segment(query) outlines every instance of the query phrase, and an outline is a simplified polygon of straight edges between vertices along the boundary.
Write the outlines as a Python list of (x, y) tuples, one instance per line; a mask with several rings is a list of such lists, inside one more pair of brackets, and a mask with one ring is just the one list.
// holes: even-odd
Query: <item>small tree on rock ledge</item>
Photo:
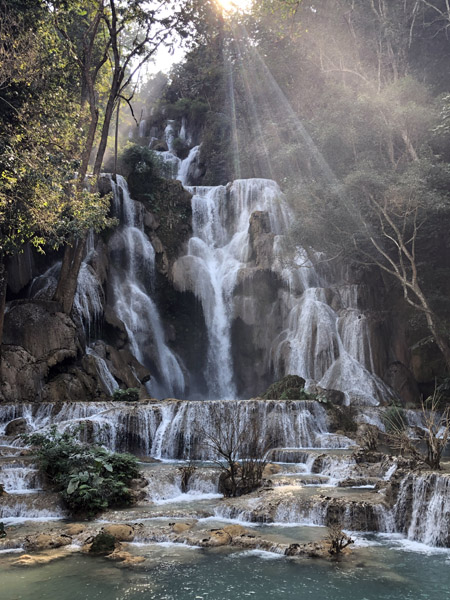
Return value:
[[(441, 470), (441, 459), (450, 437), (450, 406), (447, 406), (443, 411), (439, 411), (440, 397), (436, 389), (434, 393), (426, 402), (422, 402), (422, 409), (421, 411), (425, 428), (416, 428), (417, 438), (411, 439), (406, 428), (400, 426), (396, 423), (391, 423), (391, 431), (389, 435), (392, 447), (402, 455), (410, 456), (418, 461), (426, 464), (432, 469)], [(422, 450), (417, 443), (425, 445), (426, 450)]]

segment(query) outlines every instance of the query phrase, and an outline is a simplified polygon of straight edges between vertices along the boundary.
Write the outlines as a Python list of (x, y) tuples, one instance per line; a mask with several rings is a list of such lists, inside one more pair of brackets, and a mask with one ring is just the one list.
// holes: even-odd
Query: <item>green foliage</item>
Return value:
[(76, 438), (78, 431), (60, 433), (54, 425), (47, 434), (35, 434), (24, 436), (25, 442), (31, 445), (36, 454), (39, 469), (46, 477), (52, 487), (61, 494), (62, 499), (71, 513), (85, 515), (89, 518), (94, 517), (97, 513), (110, 507), (131, 505), (133, 500), (129, 487), (131, 480), (139, 475), (136, 457), (126, 454), (111, 453), (101, 447), (81, 444)]
[(405, 417), (404, 410), (396, 404), (394, 404), (388, 407), (383, 415), (383, 421), (385, 425), (387, 433), (402, 432), (406, 430), (407, 426), (407, 422)]
[(113, 401), (133, 402), (137, 402), (139, 399), (139, 390), (136, 388), (129, 388), (125, 389), (116, 389), (113, 394)]
[(187, 157), (189, 153), (189, 147), (184, 140), (178, 137), (173, 140), (172, 144), (176, 155), (181, 159), (183, 159)]

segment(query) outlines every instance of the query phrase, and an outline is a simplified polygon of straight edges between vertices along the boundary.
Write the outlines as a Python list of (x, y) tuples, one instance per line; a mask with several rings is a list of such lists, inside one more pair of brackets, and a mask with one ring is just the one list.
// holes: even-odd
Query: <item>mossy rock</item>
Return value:
[(305, 381), (302, 377), (295, 375), (287, 375), (280, 380), (274, 383), (270, 386), (262, 397), (262, 398), (267, 399), (296, 400), (311, 399), (311, 396), (304, 391)]
[(106, 555), (110, 554), (115, 550), (117, 542), (116, 538), (112, 535), (105, 532), (101, 532), (94, 537), (89, 553), (99, 555)]

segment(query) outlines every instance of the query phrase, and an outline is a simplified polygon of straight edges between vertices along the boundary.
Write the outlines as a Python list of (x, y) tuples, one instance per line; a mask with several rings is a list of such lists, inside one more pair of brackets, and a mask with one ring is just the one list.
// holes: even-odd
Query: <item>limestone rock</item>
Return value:
[(228, 534), (233, 538), (238, 537), (249, 534), (249, 530), (242, 526), (237, 524), (226, 525), (222, 530), (226, 533)]
[(10, 421), (5, 428), (5, 435), (10, 436), (16, 436), (27, 432), (28, 426), (26, 419), (22, 417)]
[(268, 478), (282, 471), (282, 469), (281, 465), (274, 464), (268, 463), (265, 467), (263, 473), (263, 478)]
[(9, 402), (33, 402), (36, 398), (36, 391), (40, 388), (42, 380), (48, 370), (45, 364), (37, 362), (35, 358), (27, 351), (23, 348), (11, 345), (2, 347), (2, 354), (0, 364), (0, 399)]
[(384, 376), (384, 381), (390, 385), (404, 404), (410, 404), (417, 405), (420, 399), (420, 392), (416, 381), (413, 375), (405, 365), (398, 361), (397, 361), (390, 364)]
[(179, 534), (189, 530), (194, 526), (195, 522), (193, 523), (180, 522), (176, 522), (176, 523), (171, 524), (172, 530), (175, 533)]
[(33, 254), (29, 244), (25, 244), (22, 252), (9, 257), (7, 266), (8, 276), (8, 287), (14, 294), (18, 294), (31, 280), (33, 276), (34, 264)]
[(256, 266), (265, 269), (270, 269), (273, 261), (273, 249), (274, 235), (271, 231), (270, 221), (268, 212), (264, 211), (256, 211), (251, 214), (249, 225), (249, 240), (251, 252), (250, 259), (256, 263)]
[(38, 361), (42, 361), (50, 368), (69, 358), (76, 358), (79, 347), (75, 324), (68, 316), (60, 312), (58, 303), (48, 301), (37, 300), (33, 301), (21, 301), (13, 302), (5, 316), (3, 343), (20, 346), (28, 352)]
[(222, 529), (217, 530), (212, 530), (210, 533), (209, 539), (207, 543), (208, 546), (222, 546), (229, 545), (232, 540), (232, 536), (228, 533)]
[(82, 533), (86, 530), (86, 526), (82, 524), (77, 523), (73, 523), (66, 526), (64, 530), (65, 530), (66, 534), (70, 536), (76, 536), (81, 534)]
[(133, 555), (129, 552), (121, 550), (116, 550), (105, 558), (115, 561), (119, 561), (122, 566), (134, 566), (143, 562), (147, 559), (142, 556), (137, 556)]
[(40, 551), (70, 545), (72, 541), (71, 536), (64, 534), (41, 533), (34, 536), (26, 537), (24, 547), (27, 551)]
[(39, 565), (44, 565), (57, 560), (67, 557), (69, 554), (65, 551), (60, 551), (56, 552), (36, 555), (22, 554), (19, 558), (12, 560), (10, 564), (13, 566), (26, 567), (33, 567)]
[(102, 530), (103, 532), (112, 536), (118, 541), (131, 542), (134, 538), (134, 529), (130, 525), (122, 524), (112, 524), (104, 526)]

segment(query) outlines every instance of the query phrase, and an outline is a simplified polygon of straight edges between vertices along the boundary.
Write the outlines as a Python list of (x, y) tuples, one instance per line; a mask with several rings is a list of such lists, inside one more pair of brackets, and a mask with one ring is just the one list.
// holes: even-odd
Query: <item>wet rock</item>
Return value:
[(281, 465), (274, 464), (268, 463), (265, 467), (263, 473), (263, 478), (268, 478), (273, 475), (280, 473), (282, 469)]
[(271, 226), (268, 212), (264, 211), (256, 211), (251, 214), (249, 224), (250, 260), (254, 261), (257, 267), (270, 270), (273, 262), (273, 251), (274, 235), (271, 231)]
[(76, 536), (81, 534), (86, 531), (86, 525), (77, 523), (73, 523), (66, 526), (64, 531), (67, 535), (72, 536)]
[(71, 535), (56, 533), (55, 534), (49, 533), (43, 533), (25, 538), (24, 548), (28, 551), (38, 551), (66, 546), (71, 544), (72, 540)]
[(16, 436), (27, 432), (28, 426), (26, 419), (21, 417), (13, 420), (8, 423), (5, 428), (5, 435), (10, 436)]
[(196, 521), (194, 522), (189, 523), (183, 522), (178, 522), (170, 524), (173, 532), (179, 534), (189, 530), (193, 527)]
[(211, 530), (209, 537), (206, 541), (205, 545), (214, 547), (221, 546), (229, 545), (232, 540), (232, 536), (228, 533), (222, 529), (217, 530)]
[(121, 548), (121, 544), (118, 542), (114, 536), (108, 533), (104, 532), (99, 532), (92, 540), (92, 542), (87, 542), (82, 550), (90, 554), (97, 555), (106, 555), (110, 554), (116, 550)]
[(244, 535), (248, 535), (249, 534), (249, 530), (244, 527), (240, 525), (235, 524), (224, 526), (222, 530), (233, 538), (233, 539)]
[(134, 529), (132, 526), (124, 524), (110, 524), (103, 527), (102, 531), (107, 535), (112, 536), (118, 541), (131, 542), (134, 538)]
[(25, 349), (15, 345), (2, 346), (2, 355), (0, 361), (0, 400), (7, 402), (33, 402), (36, 398), (36, 392), (42, 385), (42, 381), (48, 370), (46, 364), (39, 362)]
[(51, 562), (65, 558), (70, 554), (66, 551), (57, 551), (59, 552), (47, 553), (35, 555), (24, 554), (10, 562), (11, 566), (24, 567), (35, 567), (35, 566), (48, 564)]
[(325, 389), (317, 386), (317, 393), (320, 400), (324, 401), (333, 405), (340, 406), (344, 406), (346, 398), (344, 393), (338, 390), (330, 389)]
[(143, 562), (147, 559), (142, 556), (137, 556), (133, 555), (129, 552), (121, 550), (116, 550), (110, 554), (106, 557), (110, 560), (117, 561), (123, 566), (127, 566), (131, 567)]

